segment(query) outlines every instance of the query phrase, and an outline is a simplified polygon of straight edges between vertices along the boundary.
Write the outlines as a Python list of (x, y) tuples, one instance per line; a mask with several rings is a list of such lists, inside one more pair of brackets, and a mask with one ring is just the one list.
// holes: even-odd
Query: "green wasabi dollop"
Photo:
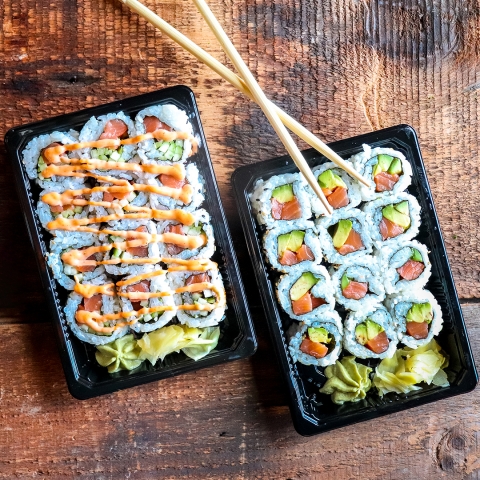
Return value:
[(95, 355), (97, 362), (102, 366), (107, 368), (109, 373), (114, 373), (123, 370), (132, 370), (138, 367), (143, 362), (139, 357), (141, 350), (133, 336), (134, 335), (127, 335), (125, 336), (105, 345), (98, 346)]

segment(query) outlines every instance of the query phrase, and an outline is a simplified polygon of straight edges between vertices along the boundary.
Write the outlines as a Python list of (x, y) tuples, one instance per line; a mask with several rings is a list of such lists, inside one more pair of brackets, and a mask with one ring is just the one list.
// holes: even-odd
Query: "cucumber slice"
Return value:
[(201, 293), (195, 292), (192, 294), (192, 298), (195, 302), (196, 301), (202, 297)]
[(111, 258), (119, 258), (122, 252), (123, 251), (117, 248), (113, 248)]
[(71, 276), (78, 274), (78, 271), (75, 269), (76, 268), (70, 265), (66, 264), (64, 266), (64, 273), (67, 275), (73, 275)]
[(170, 146), (168, 142), (166, 142), (162, 144), (159, 149), (162, 153), (166, 153), (169, 149), (169, 145)]
[(74, 211), (77, 215), (78, 214), (82, 213), (83, 209), (83, 207), (81, 206), (76, 206), (74, 207)]
[(209, 297), (206, 299), (209, 304), (214, 304), (216, 300), (216, 298), (214, 297)]

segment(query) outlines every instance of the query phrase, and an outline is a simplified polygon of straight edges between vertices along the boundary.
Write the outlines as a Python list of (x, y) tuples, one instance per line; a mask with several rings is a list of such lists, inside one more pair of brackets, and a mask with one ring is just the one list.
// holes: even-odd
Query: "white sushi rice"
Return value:
[(32, 139), (25, 148), (22, 153), (23, 159), (22, 161), (25, 167), (26, 172), (29, 178), (36, 181), (42, 189), (50, 189), (55, 188), (55, 185), (60, 185), (65, 189), (72, 189), (81, 188), (84, 183), (84, 178), (78, 177), (54, 176), (47, 178), (39, 177), (38, 162), (41, 152), (52, 143), (59, 143), (64, 145), (76, 143), (77, 139), (69, 133), (59, 132), (52, 132), (54, 133), (39, 136)]
[[(181, 252), (175, 255), (168, 254), (167, 244), (160, 242), (158, 244), (161, 257), (176, 258), (187, 260), (190, 259), (209, 258), (215, 253), (215, 243), (213, 229), (210, 223), (210, 216), (206, 210), (201, 209), (191, 213), (194, 218), (194, 222), (192, 225), (183, 227), (185, 233), (187, 234), (189, 228), (201, 226), (207, 240), (206, 244), (196, 249), (185, 249)], [(168, 220), (158, 224), (157, 231), (159, 234), (163, 234), (168, 225), (177, 224), (179, 222)]]
[[(303, 321), (308, 324), (320, 318), (318, 317), (324, 313), (333, 311), (335, 306), (334, 289), (328, 272), (325, 267), (318, 265), (312, 265), (308, 267), (297, 265), (291, 269), (289, 273), (281, 276), (276, 289), (277, 298), (281, 306), (290, 317), (294, 319)], [(321, 305), (310, 312), (302, 315), (295, 315), (292, 308), (292, 301), (290, 295), (290, 290), (300, 277), (307, 272), (311, 272), (318, 281), (310, 290), (311, 295), (317, 298), (322, 298), (327, 302), (323, 305)]]
[[(181, 132), (185, 132), (193, 136), (193, 129), (186, 112), (171, 104), (148, 107), (142, 110), (138, 113), (135, 119), (135, 129), (136, 135), (140, 135), (146, 133), (145, 126), (143, 122), (146, 116), (152, 116), (156, 117), (162, 122), (171, 127), (174, 131)], [(155, 148), (154, 144), (156, 140), (151, 139), (143, 141), (139, 145), (139, 154), (143, 163), (151, 163), (159, 161), (161, 153)], [(181, 158), (176, 162), (172, 162), (164, 160), (160, 160), (163, 163), (169, 164), (185, 162), (191, 154), (192, 150), (192, 145), (191, 140), (187, 139), (182, 141), (183, 145), (183, 152)], [(195, 139), (199, 142), (199, 138)]]
[[(176, 315), (178, 320), (181, 324), (185, 324), (191, 327), (205, 327), (218, 325), (224, 319), (225, 315), (226, 305), (220, 306), (211, 311), (193, 310), (177, 310)], [(217, 270), (208, 270), (207, 272), (189, 271), (181, 271), (171, 272), (167, 274), (167, 281), (172, 291), (185, 286), (187, 279), (191, 276), (206, 273), (210, 276), (210, 283), (217, 289), (224, 292), (225, 291), (221, 275)], [(174, 293), (175, 304), (178, 306), (185, 304), (193, 304), (193, 300), (190, 293), (187, 292), (183, 293)]]
[[(180, 208), (185, 211), (191, 212), (199, 208), (204, 200), (204, 181), (198, 170), (197, 166), (193, 163), (189, 163), (186, 167), (185, 178), (192, 191), (192, 198), (189, 204), (185, 204), (181, 201), (167, 196), (150, 193), (150, 200), (153, 209), (170, 209)], [(150, 178), (145, 181), (145, 183), (159, 187), (165, 186), (155, 178)]]
[[(363, 201), (369, 201), (386, 196), (395, 195), (406, 190), (411, 183), (412, 171), (411, 165), (406, 159), (404, 155), (400, 152), (391, 148), (385, 148), (377, 147), (372, 149), (369, 145), (363, 144), (364, 151), (355, 155), (349, 159), (354, 165), (355, 169), (360, 172), (360, 174), (369, 179), (371, 183), (370, 188), (360, 183), (359, 186)], [(378, 161), (377, 156), (383, 154), (388, 155), (400, 159), (402, 166), (402, 173), (391, 191), (380, 192), (376, 192), (376, 186), (373, 177), (373, 170)]]
[[(417, 291), (422, 289), (428, 281), (431, 275), (432, 266), (428, 256), (428, 251), (426, 246), (414, 240), (412, 241), (402, 242), (397, 245), (389, 247), (385, 247), (378, 251), (381, 275), (384, 281), (385, 290), (387, 294), (392, 294), (401, 291)], [(425, 267), (423, 271), (417, 279), (413, 280), (402, 279), (397, 269), (402, 267), (412, 256), (412, 249), (418, 250), (421, 254), (423, 263)]]
[[(378, 275), (379, 271), (379, 267), (375, 258), (369, 254), (362, 257), (358, 257), (350, 260), (339, 266), (338, 271), (331, 267), (330, 272), (336, 301), (347, 309), (354, 311), (365, 312), (384, 300), (385, 294), (383, 283)], [(341, 286), (341, 281), (344, 274), (352, 281), (363, 283), (368, 283), (368, 289), (366, 295), (362, 298), (357, 300), (353, 299), (345, 298)]]
[[(332, 162), (327, 162), (313, 169), (313, 173), (318, 183), (318, 177), (327, 170), (332, 170), (332, 172), (340, 177), (347, 187), (349, 202), (346, 206), (336, 210), (341, 210), (353, 208), (358, 206), (362, 200), (360, 192), (360, 185), (355, 181), (342, 169), (338, 167)], [(308, 184), (306, 188), (310, 196), (312, 212), (318, 217), (324, 215), (325, 210), (320, 200), (313, 191), (313, 190)], [(347, 160), (346, 163), (351, 164)], [(355, 168), (352, 164), (351, 168)]]
[[(411, 195), (405, 193), (401, 193), (397, 195), (386, 196), (376, 200), (366, 203), (363, 209), (366, 216), (366, 223), (369, 227), (372, 240), (375, 247), (379, 249), (386, 247), (393, 247), (404, 241), (410, 240), (418, 234), (421, 221), (420, 216), (421, 208), (417, 200)], [(383, 217), (382, 213), (382, 209), (389, 205), (395, 205), (403, 201), (408, 201), (411, 226), (403, 233), (393, 238), (383, 240), (379, 227)]]
[[(104, 345), (113, 341), (126, 335), (129, 329), (128, 325), (119, 328), (110, 334), (103, 334), (89, 329), (86, 325), (78, 324), (75, 318), (75, 314), (79, 306), (84, 301), (84, 297), (74, 292), (70, 294), (64, 310), (67, 322), (74, 335), (83, 341), (95, 345)], [(117, 297), (106, 295), (102, 295), (102, 305), (100, 313), (103, 315), (110, 314), (115, 314), (121, 312), (121, 306)], [(103, 285), (111, 282), (106, 276), (102, 275), (91, 280), (89, 283), (93, 285)], [(117, 322), (123, 322), (125, 319), (121, 319)]]
[[(366, 218), (365, 214), (361, 210), (354, 208), (349, 209), (343, 209), (335, 210), (331, 216), (322, 218), (316, 221), (317, 230), (324, 255), (328, 262), (334, 264), (342, 264), (352, 259), (362, 257), (372, 252), (372, 241), (370, 235), (371, 227)], [(352, 223), (352, 228), (360, 235), (364, 248), (360, 250), (343, 255), (339, 253), (333, 244), (333, 237), (329, 230), (337, 224), (341, 220), (350, 220)]]
[[(164, 305), (174, 307), (175, 305), (172, 292), (168, 283), (167, 283), (165, 274), (161, 274), (145, 279), (150, 282), (150, 292), (154, 293), (161, 292), (166, 292), (170, 295), (159, 297), (153, 297), (143, 302), (142, 307), (152, 308)], [(155, 317), (150, 314), (143, 315), (134, 323), (129, 327), (136, 332), (149, 332), (160, 328), (168, 323), (175, 317), (176, 313), (175, 309), (171, 310), (165, 310), (160, 312), (159, 316)], [(123, 312), (131, 312), (134, 310), (130, 298), (119, 296)], [(148, 271), (160, 270), (159, 266), (149, 266)], [(129, 285), (120, 287), (120, 292), (126, 293)], [(122, 281), (129, 280), (137, 275), (131, 275), (122, 279)], [(138, 317), (133, 316), (128, 318), (129, 321)]]
[[(280, 225), (266, 232), (263, 242), (264, 253), (268, 261), (273, 268), (281, 272), (288, 273), (298, 265), (308, 269), (312, 265), (321, 263), (322, 259), (322, 251), (314, 223), (310, 221), (298, 220), (294, 227), (287, 225)], [(314, 260), (305, 260), (298, 264), (292, 266), (286, 265), (279, 264), (278, 243), (278, 236), (289, 233), (294, 230), (305, 232), (303, 243), (310, 248), (314, 256)]]
[(307, 183), (299, 173), (294, 174), (289, 174), (273, 176), (268, 181), (258, 180), (255, 186), (253, 193), (250, 195), (250, 199), (253, 211), (260, 225), (265, 225), (268, 229), (273, 228), (278, 225), (285, 224), (294, 227), (298, 220), (277, 220), (272, 217), (271, 204), (272, 193), (274, 189), (282, 185), (293, 184), (293, 194), (300, 204), (302, 213), (301, 220), (308, 220), (312, 215), (310, 199), (306, 189)]
[[(358, 358), (366, 359), (371, 358), (377, 359), (390, 358), (393, 356), (397, 348), (398, 340), (390, 313), (382, 305), (378, 305), (361, 312), (351, 312), (348, 316), (345, 322), (344, 343), (344, 348)], [(389, 340), (389, 346), (386, 351), (380, 354), (375, 353), (366, 347), (357, 342), (355, 332), (357, 325), (366, 321), (368, 318), (382, 327), (385, 331)]]
[(334, 340), (334, 346), (324, 358), (316, 358), (301, 351), (300, 346), (308, 330), (309, 326), (305, 324), (299, 326), (299, 330), (289, 339), (289, 351), (294, 362), (298, 362), (307, 365), (312, 365), (322, 367), (334, 364), (340, 355), (342, 347), (343, 333), (343, 327), (340, 318), (336, 312), (328, 312), (324, 315), (336, 319), (333, 321), (323, 322), (323, 315), (321, 320), (314, 322), (311, 326), (316, 328), (321, 327), (328, 331), (332, 336)]
[[(439, 334), (443, 326), (443, 320), (441, 308), (431, 292), (424, 290), (404, 292), (397, 295), (388, 296), (385, 303), (391, 314), (396, 327), (399, 341), (411, 348), (415, 349), (430, 342), (433, 337)], [(428, 303), (432, 306), (433, 318), (429, 326), (428, 336), (424, 339), (416, 339), (406, 333), (406, 316), (411, 307), (416, 303)]]

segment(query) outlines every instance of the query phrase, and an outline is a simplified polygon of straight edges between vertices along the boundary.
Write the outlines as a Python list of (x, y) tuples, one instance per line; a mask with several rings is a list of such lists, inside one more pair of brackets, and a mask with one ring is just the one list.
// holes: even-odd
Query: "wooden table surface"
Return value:
[[(309, 438), (300, 437), (293, 429), (281, 377), (272, 349), (237, 218), (229, 177), (236, 167), (285, 153), (259, 109), (115, 0), (0, 0), (0, 138), (13, 126), (177, 84), (189, 85), (196, 94), (222, 197), (239, 253), (259, 342), (258, 352), (251, 358), (82, 402), (73, 399), (68, 393), (32, 251), (22, 217), (3, 143), (0, 148), (0, 243), (2, 258), (0, 293), (0, 478), (152, 479), (156, 478), (273, 479), (480, 479), (480, 390), (447, 400)], [(480, 12), (477, 0), (339, 0), (311, 1), (213, 0), (210, 5), (245, 60), (271, 98), (327, 142), (402, 123), (411, 124), (418, 132), (429, 178), (475, 355), (480, 359), (480, 249), (478, 239), (480, 219), (475, 209), (480, 200), (479, 170)], [(224, 63), (226, 58), (191, 2), (149, 0), (148, 5)]]

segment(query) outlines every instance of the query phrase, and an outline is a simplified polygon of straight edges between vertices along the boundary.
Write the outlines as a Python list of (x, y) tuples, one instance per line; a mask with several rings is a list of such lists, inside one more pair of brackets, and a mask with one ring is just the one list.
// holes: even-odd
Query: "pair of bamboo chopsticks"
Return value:
[(235, 74), (213, 57), (150, 10), (137, 0), (121, 0), (126, 5), (159, 29), (177, 43), (192, 54), (199, 60), (204, 63), (260, 106), (287, 149), (297, 166), (321, 201), (327, 214), (331, 214), (332, 210), (312, 172), (284, 125), (314, 148), (358, 180), (368, 186), (369, 182), (357, 172), (337, 154), (304, 127), (268, 100), (251, 73), (204, 0), (193, 0), (202, 15), (210, 27), (243, 79)]

